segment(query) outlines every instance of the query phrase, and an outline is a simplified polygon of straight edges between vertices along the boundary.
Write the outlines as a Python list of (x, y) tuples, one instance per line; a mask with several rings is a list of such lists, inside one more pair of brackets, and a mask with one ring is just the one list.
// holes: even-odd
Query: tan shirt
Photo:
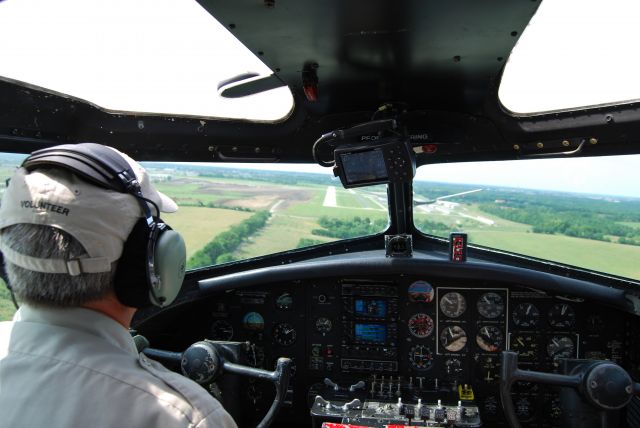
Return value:
[(11, 321), (0, 323), (0, 427), (50, 427), (160, 427), (235, 428), (236, 424), (218, 401), (197, 384), (138, 353), (128, 331), (111, 318), (91, 310), (78, 308), (61, 310), (42, 309), (22, 306)]

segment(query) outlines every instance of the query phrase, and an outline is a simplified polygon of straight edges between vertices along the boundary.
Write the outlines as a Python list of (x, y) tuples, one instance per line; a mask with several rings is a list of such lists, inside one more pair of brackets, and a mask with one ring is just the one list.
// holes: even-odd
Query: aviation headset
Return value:
[[(172, 303), (180, 290), (185, 273), (186, 251), (183, 237), (171, 228), (159, 218), (159, 210), (155, 203), (145, 197), (135, 174), (128, 162), (117, 152), (107, 147), (92, 143), (62, 145), (35, 151), (23, 162), (22, 167), (29, 171), (42, 167), (52, 166), (68, 170), (91, 183), (106, 189), (131, 194), (141, 206), (142, 215), (133, 228), (124, 245), (122, 256), (118, 261), (114, 282), (115, 293), (120, 302), (131, 307), (142, 308), (154, 305), (162, 307)], [(148, 202), (155, 206), (158, 216), (152, 214)], [(3, 280), (8, 283), (4, 270), (4, 263), (1, 259)]]

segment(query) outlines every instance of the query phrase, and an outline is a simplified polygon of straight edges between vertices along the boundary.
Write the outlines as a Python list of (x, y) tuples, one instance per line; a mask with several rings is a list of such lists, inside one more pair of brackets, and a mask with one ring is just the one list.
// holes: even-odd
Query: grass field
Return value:
[(0, 278), (0, 321), (10, 320), (15, 312), (15, 307), (10, 297), (10, 293), (6, 287), (4, 281)]
[(469, 239), (471, 243), (555, 261), (585, 268), (640, 280), (640, 247), (557, 235), (479, 230), (474, 231), (469, 230)]
[(187, 258), (191, 257), (194, 253), (200, 249), (220, 233), (228, 229), (231, 225), (239, 223), (251, 216), (252, 213), (225, 209), (183, 206), (175, 213), (163, 214), (163, 219), (174, 229), (180, 232), (184, 238), (187, 246)]

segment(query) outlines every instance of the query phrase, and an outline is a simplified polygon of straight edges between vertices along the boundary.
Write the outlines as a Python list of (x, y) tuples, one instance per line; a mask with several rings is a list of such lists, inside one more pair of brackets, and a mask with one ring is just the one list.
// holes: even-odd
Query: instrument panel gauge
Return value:
[(540, 315), (538, 308), (534, 305), (530, 303), (519, 303), (515, 308), (512, 313), (512, 318), (514, 323), (517, 327), (524, 328), (531, 328), (536, 327), (539, 321)]
[(333, 325), (331, 320), (329, 318), (325, 317), (320, 317), (316, 319), (315, 327), (317, 332), (324, 334), (329, 333), (332, 329)]
[(575, 323), (575, 319), (576, 317), (574, 309), (568, 304), (562, 303), (554, 304), (549, 311), (548, 316), (549, 323), (552, 327), (564, 329), (571, 328)]
[(575, 346), (573, 341), (570, 337), (566, 336), (552, 336), (547, 345), (547, 350), (548, 356), (554, 359), (561, 358), (570, 358), (575, 357)]
[(460, 359), (456, 358), (450, 358), (445, 361), (445, 371), (448, 378), (452, 379), (457, 378), (462, 371), (463, 371), (462, 367), (462, 363)]
[(461, 350), (466, 346), (467, 340), (467, 334), (461, 327), (457, 326), (448, 326), (443, 329), (440, 335), (440, 341), (443, 347), (448, 351), (453, 352), (457, 352)]
[(287, 292), (286, 292), (278, 296), (275, 302), (275, 305), (277, 309), (282, 310), (290, 310), (293, 306), (293, 298), (291, 294)]
[(497, 352), (501, 347), (504, 341), (504, 337), (502, 332), (498, 327), (491, 325), (481, 327), (476, 336), (476, 342), (480, 348), (486, 352)]
[(248, 312), (243, 318), (242, 322), (243, 326), (246, 330), (255, 331), (264, 331), (264, 319), (260, 313), (256, 312)]
[(415, 345), (410, 349), (409, 356), (409, 360), (413, 368), (417, 370), (427, 370), (432, 366), (433, 362), (433, 355), (431, 351), (427, 346), (421, 345)]
[(450, 318), (457, 318), (463, 314), (466, 310), (466, 301), (463, 295), (457, 292), (449, 292), (444, 295), (440, 300), (440, 307), (443, 314)]
[(432, 334), (434, 326), (433, 319), (428, 315), (424, 313), (415, 313), (409, 320), (407, 324), (410, 332), (412, 335), (418, 338), (425, 338)]
[(533, 360), (537, 357), (538, 345), (537, 339), (536, 335), (532, 334), (512, 334), (510, 337), (510, 350), (517, 352), (521, 360), (529, 361)]
[(275, 342), (282, 346), (289, 346), (295, 343), (297, 334), (295, 328), (291, 324), (287, 323), (280, 323), (275, 325), (273, 329), (273, 335)]
[(226, 320), (217, 320), (212, 323), (210, 330), (211, 338), (214, 340), (226, 341), (230, 340), (233, 336), (234, 332), (232, 324)]
[(487, 292), (482, 295), (478, 300), (476, 304), (479, 314), (484, 317), (489, 319), (493, 319), (497, 318), (503, 314), (505, 305), (502, 297), (500, 294), (493, 292)]

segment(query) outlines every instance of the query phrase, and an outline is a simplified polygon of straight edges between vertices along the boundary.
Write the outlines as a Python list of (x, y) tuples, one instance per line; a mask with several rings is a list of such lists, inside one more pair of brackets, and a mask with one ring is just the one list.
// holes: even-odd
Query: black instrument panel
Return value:
[[(500, 427), (502, 419), (498, 389), (501, 351), (509, 348), (520, 353), (521, 367), (550, 372), (559, 370), (559, 357), (610, 359), (632, 371), (638, 347), (629, 339), (636, 333), (635, 317), (600, 304), (578, 298), (559, 298), (516, 284), (482, 280), (399, 276), (378, 277), (358, 277), (287, 281), (222, 292), (207, 298), (192, 309), (191, 317), (207, 324), (201, 333), (208, 339), (219, 340), (248, 341), (253, 345), (248, 359), (251, 365), (272, 369), (277, 358), (284, 355), (294, 360), (295, 372), (282, 418), (293, 420), (308, 418), (309, 400), (317, 395), (333, 394), (335, 399), (356, 396), (367, 399), (396, 401), (399, 394), (429, 401), (457, 402), (472, 395), (484, 422)], [(515, 407), (525, 426), (554, 426), (561, 416), (556, 390), (538, 385), (515, 385), (513, 395)], [(246, 388), (246, 397), (259, 415), (269, 406), (272, 386), (253, 383)], [(326, 386), (325, 377), (337, 386)], [(350, 391), (361, 380), (365, 384)]]

